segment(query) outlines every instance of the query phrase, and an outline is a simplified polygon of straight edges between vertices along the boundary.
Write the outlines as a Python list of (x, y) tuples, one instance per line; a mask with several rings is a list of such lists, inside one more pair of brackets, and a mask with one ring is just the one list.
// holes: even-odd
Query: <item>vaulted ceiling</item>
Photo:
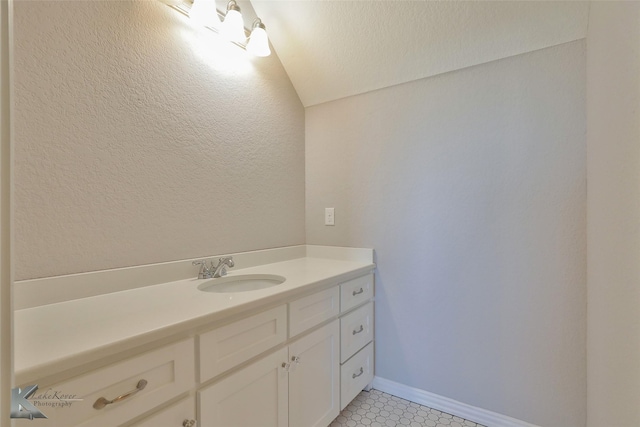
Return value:
[(580, 1), (452, 1), (354, 0), (346, 1), (324, 0), (251, 0), (254, 10), (266, 24), (272, 45), (286, 70), (305, 107), (427, 77), (539, 49), (584, 38), (587, 30), (589, 3)]

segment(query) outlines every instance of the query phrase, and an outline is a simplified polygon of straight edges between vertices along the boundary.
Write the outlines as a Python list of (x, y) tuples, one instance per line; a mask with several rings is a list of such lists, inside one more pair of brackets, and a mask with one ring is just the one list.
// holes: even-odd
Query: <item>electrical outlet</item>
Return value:
[(335, 212), (334, 208), (325, 208), (325, 225), (330, 226), (336, 225), (335, 224)]

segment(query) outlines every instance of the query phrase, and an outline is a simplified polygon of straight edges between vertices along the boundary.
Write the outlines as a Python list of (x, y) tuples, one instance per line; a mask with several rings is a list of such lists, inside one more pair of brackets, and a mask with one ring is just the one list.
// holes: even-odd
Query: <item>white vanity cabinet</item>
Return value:
[[(262, 300), (243, 311), (236, 310), (181, 329), (174, 329), (171, 335), (114, 353), (107, 359), (98, 359), (68, 371), (61, 382), (61, 376), (43, 378), (38, 394), (51, 390), (75, 395), (69, 406), (54, 408), (35, 404), (49, 417), (36, 423), (46, 427), (327, 427), (339, 413), (373, 378), (373, 274), (365, 274), (343, 282), (331, 277), (308, 282), (308, 288)], [(31, 420), (15, 420), (16, 427), (31, 425)]]

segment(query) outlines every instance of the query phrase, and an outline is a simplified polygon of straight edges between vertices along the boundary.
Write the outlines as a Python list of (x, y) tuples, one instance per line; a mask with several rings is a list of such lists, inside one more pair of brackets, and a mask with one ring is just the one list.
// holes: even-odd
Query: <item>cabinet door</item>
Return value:
[(329, 324), (292, 343), (289, 348), (289, 360), (292, 364), (289, 375), (289, 411), (290, 425), (297, 427), (327, 427), (339, 414), (340, 396), (340, 374), (339, 351), (340, 334), (339, 321), (335, 320)]
[(201, 426), (248, 427), (288, 427), (288, 403), (287, 399), (288, 389), (287, 372), (282, 366), (287, 359), (287, 349), (284, 348), (262, 359), (221, 380), (199, 392), (199, 418)]

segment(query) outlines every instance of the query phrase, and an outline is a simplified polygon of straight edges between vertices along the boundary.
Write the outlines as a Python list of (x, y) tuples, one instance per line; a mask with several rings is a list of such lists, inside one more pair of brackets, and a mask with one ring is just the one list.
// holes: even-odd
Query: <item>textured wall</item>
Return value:
[[(12, 344), (13, 340), (12, 333), (13, 328), (12, 293), (11, 279), (12, 277), (10, 252), (10, 206), (10, 178), (9, 169), (11, 165), (9, 156), (10, 152), (10, 145), (9, 120), (10, 116), (9, 79), (9, 23), (8, 2), (0, 2), (0, 413), (7, 414), (11, 412), (11, 387), (13, 383)], [(10, 427), (11, 421), (8, 416), (3, 415), (0, 419), (0, 427)]]
[(588, 426), (593, 427), (635, 427), (640, 425), (640, 119), (640, 2), (594, 2), (591, 7), (588, 38), (587, 71), (588, 181), (588, 372)]
[(31, 278), (304, 243), (304, 110), (277, 57), (249, 60), (235, 47), (224, 49), (215, 33), (195, 29), (184, 16), (156, 1), (16, 1), (15, 6), (15, 245), (16, 279)]
[[(584, 427), (586, 414), (586, 235), (585, 41), (579, 41), (308, 108), (306, 112), (307, 243), (375, 247), (378, 265), (376, 316), (376, 368), (378, 376), (543, 426)], [(336, 227), (323, 226), (323, 207), (335, 207)]]

